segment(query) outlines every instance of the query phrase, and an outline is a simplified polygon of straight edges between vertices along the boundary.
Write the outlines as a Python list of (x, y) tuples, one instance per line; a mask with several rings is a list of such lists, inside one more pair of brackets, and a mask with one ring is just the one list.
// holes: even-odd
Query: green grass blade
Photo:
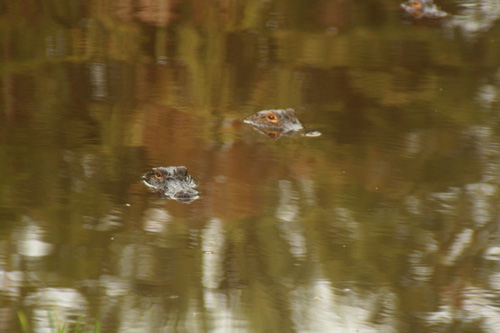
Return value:
[(83, 316), (79, 316), (74, 329), (73, 332), (73, 333), (77, 333), (84, 332), (84, 327), (82, 327), (83, 320)]
[(92, 332), (96, 333), (100, 333), (101, 331), (100, 322), (98, 321), (97, 320), (94, 327), (94, 331)]
[(18, 311), (17, 314), (21, 328), (21, 329), (23, 333), (27, 333), (30, 332), (28, 321), (26, 316), (23, 311)]

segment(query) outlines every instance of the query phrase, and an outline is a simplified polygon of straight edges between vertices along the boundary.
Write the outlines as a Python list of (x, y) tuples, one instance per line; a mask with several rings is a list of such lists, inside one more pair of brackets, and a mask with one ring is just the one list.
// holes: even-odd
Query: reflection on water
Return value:
[[(450, 14), (437, 21), (406, 20), (398, 2), (312, 1), (240, 1), (209, 3), (190, 1), (139, 1), (65, 2), (54, 0), (38, 4), (10, 2), (1, 7), (0, 116), (0, 331), (42, 331), (85, 324), (90, 332), (96, 327), (105, 332), (189, 331), (300, 332), (498, 331), (500, 314), (499, 226), (500, 138), (498, 131), (498, 102), (500, 79), (499, 9), (495, 1), (437, 1), (438, 8)], [(300, 135), (272, 141), (254, 131), (246, 118), (258, 110), (276, 111), (294, 108), (293, 118), (285, 115), (285, 125), (261, 127), (275, 139), (288, 133)], [(202, 196), (188, 205), (151, 195), (140, 179), (146, 170), (153, 185), (176, 198), (178, 188), (191, 199)], [(185, 166), (196, 182), (186, 172), (172, 184), (160, 185), (165, 172), (158, 165)]]
[(86, 309), (86, 299), (77, 291), (70, 288), (39, 288), (37, 292), (30, 294), (25, 300), (27, 306), (34, 306), (32, 322), (33, 323), (32, 330), (39, 332), (50, 332), (51, 322), (57, 320), (52, 309), (57, 309), (56, 314), (61, 318), (70, 318), (85, 314), (82, 310)]
[(19, 234), (16, 238), (18, 239), (17, 244), (17, 252), (23, 256), (28, 257), (41, 257), (49, 255), (52, 251), (53, 245), (42, 240), (43, 236), (44, 230), (38, 226), (33, 222), (35, 221), (30, 221), (29, 217), (26, 217), (22, 227), (21, 228)]

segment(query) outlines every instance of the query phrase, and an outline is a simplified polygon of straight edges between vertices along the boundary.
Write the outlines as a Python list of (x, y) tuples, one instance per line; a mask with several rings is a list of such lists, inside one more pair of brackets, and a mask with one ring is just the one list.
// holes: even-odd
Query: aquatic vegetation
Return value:
[[(48, 320), (50, 329), (52, 333), (100, 333), (101, 331), (100, 321), (96, 320), (95, 323), (91, 324), (82, 316), (78, 316), (76, 323), (65, 322), (61, 322), (55, 315), (54, 311), (47, 311)], [(32, 330), (27, 317), (24, 311), (18, 311), (17, 314), (21, 331), (23, 333), (28, 333), (32, 332)]]

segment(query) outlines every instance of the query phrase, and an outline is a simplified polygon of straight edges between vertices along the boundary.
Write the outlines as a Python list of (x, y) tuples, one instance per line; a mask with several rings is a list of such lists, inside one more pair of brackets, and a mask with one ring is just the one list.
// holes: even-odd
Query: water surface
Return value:
[[(0, 4), (0, 331), (50, 331), (50, 327), (75, 327), (78, 321), (104, 332), (493, 332), (500, 330), (499, 200), (500, 172), (499, 98), (500, 90), (500, 10), (494, 0), (461, 1), (443, 0), (437, 4), (451, 15), (439, 21), (414, 21), (403, 16), (396, 1), (202, 1), (50, 1), (39, 3), (25, 1)], [(200, 198), (188, 205), (160, 197), (141, 184), (141, 176), (153, 167), (184, 165), (199, 184)], [(241, 121), (260, 110), (293, 108), (304, 128), (323, 133), (316, 137), (294, 136), (271, 140)]]

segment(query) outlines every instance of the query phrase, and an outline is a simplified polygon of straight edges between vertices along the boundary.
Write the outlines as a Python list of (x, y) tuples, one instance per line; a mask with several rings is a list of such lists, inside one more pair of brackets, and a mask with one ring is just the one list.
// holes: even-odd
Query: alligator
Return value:
[(289, 108), (290, 109), (277, 109), (260, 111), (245, 118), (243, 121), (259, 132), (264, 134), (271, 139), (277, 139), (284, 135), (287, 136), (305, 136), (314, 137), (322, 135), (319, 131), (314, 131), (305, 133), (302, 125), (295, 116), (294, 110)]
[(185, 166), (170, 166), (168, 167), (159, 167), (153, 168), (142, 176), (143, 183), (155, 192), (160, 193), (162, 198), (167, 198), (175, 200), (182, 203), (190, 203), (199, 198), (199, 193), (196, 189), (197, 185), (196, 181), (189, 175)]
[(439, 9), (433, 1), (434, 0), (409, 0), (400, 5), (404, 11), (412, 16), (417, 19), (426, 18), (433, 19), (437, 19), (445, 17), (449, 14)]

